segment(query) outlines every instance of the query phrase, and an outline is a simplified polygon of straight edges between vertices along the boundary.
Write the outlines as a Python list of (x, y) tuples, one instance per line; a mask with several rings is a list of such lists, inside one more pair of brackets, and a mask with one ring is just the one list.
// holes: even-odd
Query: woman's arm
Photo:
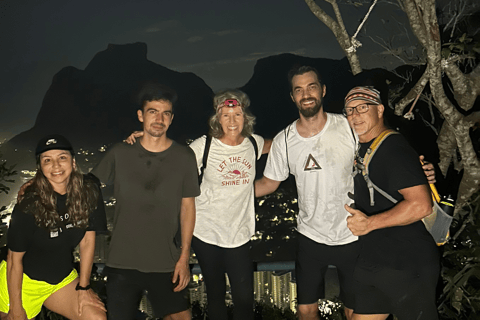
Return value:
[(7, 283), (10, 302), (10, 306), (8, 314), (7, 319), (14, 320), (24, 320), (28, 319), (25, 311), (22, 305), (22, 293), (23, 271), (23, 257), (26, 252), (15, 252), (8, 249), (7, 264)]
[(82, 287), (87, 287), (90, 283), (90, 278), (93, 262), (95, 246), (95, 231), (87, 231), (84, 236), (80, 243), (80, 268), (79, 285)]
[[(95, 246), (95, 231), (87, 231), (84, 236), (80, 243), (80, 270), (79, 281), (78, 285), (83, 288), (85, 288), (90, 285), (90, 279), (93, 262)], [(81, 317), (82, 311), (84, 306), (89, 305), (99, 308), (106, 312), (106, 310), (103, 303), (91, 288), (87, 290), (78, 290), (78, 312)]]

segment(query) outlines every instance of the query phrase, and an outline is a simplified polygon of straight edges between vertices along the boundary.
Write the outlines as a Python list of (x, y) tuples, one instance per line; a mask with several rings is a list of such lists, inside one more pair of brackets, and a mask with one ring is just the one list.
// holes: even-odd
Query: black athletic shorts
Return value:
[(354, 312), (358, 314), (393, 314), (400, 320), (434, 320), (438, 319), (437, 307), (435, 299), (437, 282), (439, 277), (439, 263), (432, 263), (420, 265), (414, 270), (397, 270), (390, 268), (371, 264), (361, 258), (359, 258), (354, 274), (355, 280), (355, 307)]
[(147, 297), (151, 304), (156, 317), (164, 317), (165, 315), (177, 313), (189, 309), (188, 287), (180, 292), (173, 292), (174, 285), (172, 281), (173, 272), (165, 273), (146, 273), (135, 270), (106, 267), (104, 272), (108, 277), (106, 286), (107, 292), (107, 301), (108, 319), (117, 320), (131, 320), (135, 318), (143, 292), (147, 291)]
[(295, 266), (297, 286), (297, 298), (298, 304), (312, 304), (325, 297), (325, 274), (329, 265), (336, 266), (338, 275), (340, 287), (340, 298), (346, 307), (353, 309), (354, 305), (353, 274), (360, 247), (358, 241), (344, 245), (332, 246), (318, 243), (297, 232), (296, 266)]

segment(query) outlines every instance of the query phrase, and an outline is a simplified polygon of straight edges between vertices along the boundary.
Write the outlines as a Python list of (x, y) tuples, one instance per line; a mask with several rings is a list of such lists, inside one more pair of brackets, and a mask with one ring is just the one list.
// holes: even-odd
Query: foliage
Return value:
[[(6, 161), (2, 160), (2, 155), (0, 152), (0, 195), (2, 192), (8, 194), (10, 188), (4, 184), (7, 183), (12, 183), (15, 181), (11, 177), (18, 173), (14, 169), (15, 165), (7, 166)], [(0, 226), (2, 223), (2, 221), (5, 217), (5, 213), (1, 213), (7, 208), (4, 206), (0, 206)], [(6, 247), (0, 247), (0, 261), (6, 257)], [(0, 238), (3, 236), (0, 227)]]
[(257, 231), (254, 242), (252, 240), (252, 256), (255, 261), (272, 261), (280, 259), (293, 261), (295, 258), (294, 254), (295, 250), (293, 241), (296, 236), (296, 215), (298, 212), (298, 205), (295, 191), (297, 190), (292, 181), (285, 181), (275, 192), (264, 197), (256, 199), (256, 227)]
[(443, 319), (478, 319), (477, 310), (480, 310), (480, 237), (478, 219), (480, 212), (480, 193), (477, 192), (472, 199), (474, 199), (469, 206), (464, 207), (459, 213), (459, 217), (455, 220), (451, 230), (453, 237), (443, 248), (442, 269), (443, 290), (440, 296), (439, 303), (439, 311)]
[(7, 183), (12, 183), (15, 181), (9, 177), (15, 176), (14, 175), (18, 172), (14, 170), (15, 165), (9, 166), (7, 166), (6, 161), (2, 160), (2, 155), (0, 152), (0, 193), (8, 193), (10, 189), (9, 187), (4, 184)]
[(448, 42), (443, 44), (442, 55), (442, 59), (449, 59), (452, 55), (479, 54), (480, 52), (480, 43), (474, 41), (474, 39), (468, 36), (466, 32), (462, 36), (455, 41)]

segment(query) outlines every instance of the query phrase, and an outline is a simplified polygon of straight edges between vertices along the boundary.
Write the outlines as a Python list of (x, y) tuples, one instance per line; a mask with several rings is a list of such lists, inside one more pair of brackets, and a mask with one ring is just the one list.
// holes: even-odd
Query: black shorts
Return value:
[(332, 246), (318, 243), (299, 233), (298, 232), (297, 238), (296, 266), (295, 266), (297, 286), (297, 298), (298, 304), (312, 304), (325, 297), (325, 274), (329, 265), (334, 265), (337, 269), (340, 287), (340, 298), (346, 307), (353, 309), (354, 305), (353, 274), (360, 247), (358, 241), (344, 245)]
[(358, 314), (393, 314), (400, 320), (407, 320), (411, 319), (422, 320), (434, 320), (438, 319), (436, 301), (436, 287), (439, 276), (440, 263), (430, 263), (419, 266), (413, 270), (398, 270), (371, 264), (360, 258), (358, 261), (354, 274), (355, 280), (355, 307), (354, 312)]
[(135, 318), (143, 292), (147, 291), (147, 297), (151, 304), (156, 317), (164, 317), (165, 315), (177, 313), (189, 309), (189, 304), (188, 289), (186, 288), (180, 292), (173, 292), (174, 285), (172, 281), (173, 272), (163, 273), (146, 273), (135, 270), (106, 267), (104, 272), (108, 277), (106, 286), (107, 292), (107, 301), (108, 319), (121, 320), (130, 320)]

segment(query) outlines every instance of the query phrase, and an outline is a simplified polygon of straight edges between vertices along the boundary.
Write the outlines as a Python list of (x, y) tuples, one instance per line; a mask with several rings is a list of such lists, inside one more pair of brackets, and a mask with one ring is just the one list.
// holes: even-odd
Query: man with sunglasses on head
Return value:
[(343, 205), (353, 203), (348, 194), (353, 192), (352, 168), (355, 154), (355, 138), (346, 118), (342, 115), (324, 112), (323, 107), (323, 98), (327, 92), (318, 70), (309, 66), (301, 66), (291, 69), (288, 76), (291, 87), (291, 97), (299, 111), (299, 118), (282, 131), (274, 138), (267, 162), (263, 177), (255, 183), (255, 195), (258, 197), (274, 192), (282, 181), (286, 180), (290, 174), (294, 174), (298, 193), (299, 212), (297, 219), (297, 241), (296, 272), (298, 310), (299, 319), (319, 319), (318, 310), (318, 300), (325, 297), (325, 274), (330, 264), (336, 266), (340, 285), (340, 298), (345, 306), (345, 313), (348, 319), (352, 317), (354, 305), (353, 282), (353, 272), (359, 249), (357, 238), (348, 228), (346, 220), (349, 215)]
[[(375, 142), (377, 137), (382, 137), (388, 132), (384, 122), (384, 107), (381, 101), (379, 92), (371, 87), (354, 87), (345, 98), (345, 113), (350, 125), (359, 137), (359, 148), (355, 159), (360, 171), (365, 172), (366, 154), (372, 154), (371, 148), (375, 148), (375, 154), (368, 163), (368, 179), (360, 173), (354, 176), (355, 208), (344, 205), (350, 215), (347, 219), (347, 225), (354, 235), (359, 236), (361, 247), (360, 255), (355, 268), (355, 304), (353, 320), (385, 320), (391, 312), (400, 320), (433, 320), (438, 318), (435, 296), (436, 286), (439, 274), (439, 252), (433, 239), (426, 229), (421, 220), (432, 212), (432, 205), (429, 187), (415, 152), (400, 134), (390, 134), (379, 144)], [(377, 187), (394, 199), (391, 200), (377, 191)], [(367, 179), (375, 184), (375, 189), (368, 186)]]

